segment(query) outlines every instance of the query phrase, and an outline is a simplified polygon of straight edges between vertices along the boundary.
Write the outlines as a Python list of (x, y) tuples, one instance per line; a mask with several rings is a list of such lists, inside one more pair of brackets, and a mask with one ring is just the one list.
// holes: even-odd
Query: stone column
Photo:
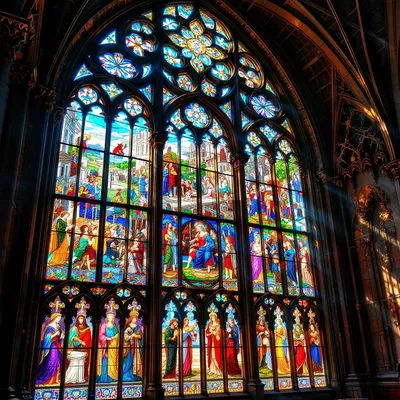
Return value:
[(162, 268), (161, 261), (161, 250), (162, 242), (161, 238), (162, 214), (162, 186), (160, 182), (159, 176), (163, 169), (162, 165), (163, 149), (168, 136), (165, 132), (156, 131), (152, 133), (150, 142), (152, 151), (152, 194), (151, 201), (153, 213), (152, 214), (150, 240), (151, 246), (150, 253), (151, 266), (149, 269), (149, 293), (148, 298), (150, 298), (149, 311), (149, 324), (150, 328), (148, 337), (149, 341), (147, 348), (148, 372), (146, 388), (146, 398), (150, 400), (158, 400), (164, 398), (164, 389), (162, 388), (161, 369), (161, 298), (162, 294), (161, 277)]
[(247, 217), (246, 197), (245, 186), (245, 165), (250, 157), (245, 154), (238, 154), (230, 158), (235, 170), (234, 177), (237, 203), (236, 210), (238, 215), (237, 222), (238, 251), (239, 255), (238, 260), (239, 289), (240, 303), (241, 309), (244, 310), (242, 317), (242, 326), (244, 327), (242, 335), (243, 339), (243, 347), (244, 363), (242, 368), (245, 374), (245, 381), (247, 386), (247, 390), (253, 399), (262, 399), (264, 396), (264, 386), (259, 379), (257, 349), (255, 331), (256, 320), (252, 289), (253, 288), (250, 264), (249, 241)]
[(28, 35), (28, 24), (26, 20), (4, 12), (0, 11), (0, 144), (1, 142), (2, 134), (8, 96), (11, 73), (11, 65), (17, 53), (27, 41)]
[[(14, 245), (6, 246), (4, 277), (1, 298), (4, 305), (2, 316), (2, 326), (8, 327), (4, 330), (13, 338), (8, 341), (11, 345), (4, 349), (3, 356), (9, 369), (9, 385), (15, 385), (17, 392), (24, 393), (26, 399), (29, 372), (29, 361), (32, 351), (32, 347), (29, 342), (31, 338), (31, 328), (36, 322), (31, 319), (35, 312), (32, 308), (38, 306), (35, 301), (38, 296), (37, 289), (33, 282), (37, 277), (37, 266), (31, 263), (32, 250), (35, 246), (34, 235), (46, 143), (48, 128), (49, 117), (54, 105), (55, 92), (38, 84), (31, 93), (31, 103), (25, 125), (25, 116), (28, 112), (28, 99), (20, 98), (19, 106), (26, 108), (15, 120), (21, 120), (12, 125), (12, 132), (21, 134), (20, 139), (16, 147), (11, 146), (7, 147), (16, 159), (2, 165), (10, 172), (10, 167), (15, 168), (12, 181), (4, 183), (10, 191), (9, 201), (13, 203), (11, 208), (16, 211), (7, 215), (4, 222), (7, 232), (2, 232), (7, 238), (5, 243)], [(28, 84), (26, 89), (16, 91), (22, 95), (29, 93)], [(17, 114), (19, 109), (14, 109), (13, 115)]]

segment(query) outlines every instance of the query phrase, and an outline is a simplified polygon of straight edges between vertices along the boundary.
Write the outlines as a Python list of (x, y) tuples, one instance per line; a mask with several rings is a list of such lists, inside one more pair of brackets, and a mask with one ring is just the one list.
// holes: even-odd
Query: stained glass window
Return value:
[[(251, 52), (251, 41), (238, 42), (232, 35), (232, 24), (219, 20), (207, 10), (191, 4), (170, 4), (163, 8), (129, 16), (100, 32), (72, 75), (60, 136), (55, 186), (52, 203), (43, 291), (44, 300), (35, 385), (35, 399), (48, 398), (52, 400), (144, 398), (148, 355), (147, 333), (152, 331), (147, 311), (154, 302), (160, 305), (161, 314), (159, 360), (165, 397), (247, 392), (245, 379), (250, 356), (243, 350), (255, 343), (260, 377), (266, 391), (323, 387), (327, 385), (321, 320), (315, 281), (313, 251), (314, 239), (306, 213), (305, 195), (296, 143), (296, 128), (261, 63)], [(254, 300), (255, 327), (245, 327), (246, 310), (238, 292)], [(152, 298), (148, 285), (150, 277), (159, 275), (163, 299)], [(233, 156), (248, 157), (243, 176), (237, 172)], [(155, 127), (166, 141), (162, 150), (155, 142)], [(152, 159), (159, 150), (161, 167)], [(154, 231), (151, 223), (158, 220), (162, 224)], [(257, 339), (251, 344), (245, 342), (251, 334)], [(241, 280), (244, 276), (252, 282), (246, 286)]]

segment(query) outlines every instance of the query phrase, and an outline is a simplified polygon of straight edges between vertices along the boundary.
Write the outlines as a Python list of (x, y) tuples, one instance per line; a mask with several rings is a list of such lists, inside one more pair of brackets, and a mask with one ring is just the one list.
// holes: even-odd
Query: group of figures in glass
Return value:
[[(64, 398), (74, 398), (78, 395), (85, 399), (91, 375), (95, 380), (97, 397), (108, 396), (115, 399), (118, 389), (118, 382), (122, 381), (122, 392), (125, 397), (141, 397), (145, 354), (145, 330), (142, 305), (132, 296), (124, 304), (115, 296), (108, 297), (103, 307), (104, 311), (98, 324), (97, 343), (93, 343), (94, 331), (92, 300), (79, 294), (79, 289), (74, 287), (75, 294), (67, 307), (64, 299), (54, 295), (49, 302), (50, 313), (45, 317), (42, 327), (36, 379), (36, 399), (56, 397), (62, 380), (64, 387)], [(217, 293), (211, 303), (196, 304), (198, 300), (190, 298), (190, 291), (174, 291), (174, 297), (164, 300), (165, 310), (162, 326), (162, 364), (163, 384), (167, 396), (197, 394), (202, 392), (201, 379), (205, 375), (208, 393), (239, 392), (243, 390), (242, 375), (242, 350), (241, 325), (237, 315), (238, 306), (235, 299), (229, 300), (229, 294)], [(326, 386), (321, 334), (315, 311), (305, 299), (288, 307), (276, 303), (273, 297), (264, 297), (256, 305), (258, 317), (254, 330), (257, 341), (259, 373), (266, 390), (273, 390), (277, 381), (280, 390), (293, 388), (291, 356), (293, 358), (299, 388), (311, 387), (311, 376), (315, 386)], [(205, 360), (206, 371), (202, 370), (202, 356)], [(201, 317), (201, 309), (207, 310), (205, 318)], [(95, 368), (95, 374), (90, 374), (90, 368)], [(125, 296), (121, 290), (117, 296)], [(66, 326), (66, 320), (72, 321)]]
[[(76, 311), (72, 313), (72, 321), (68, 328), (67, 335), (65, 323), (66, 319), (65, 304), (58, 295), (49, 305), (51, 312), (42, 325), (39, 360), (37, 370), (36, 386), (41, 387), (59, 387), (62, 379), (65, 386), (64, 393), (64, 398), (87, 398), (90, 369), (93, 364), (92, 357), (96, 358), (95, 373), (96, 389), (99, 393), (97, 397), (112, 395), (113, 397), (117, 392), (116, 384), (120, 378), (124, 385), (123, 390), (135, 397), (141, 397), (142, 389), (140, 382), (143, 378), (143, 351), (144, 329), (141, 314), (141, 306), (135, 298), (130, 302), (126, 309), (127, 316), (121, 333), (121, 314), (117, 312), (121, 306), (112, 298), (104, 305), (105, 315), (101, 319), (98, 330), (97, 345), (93, 343), (94, 327), (91, 313), (91, 304), (84, 296), (78, 297), (74, 303)], [(35, 392), (35, 399), (48, 398), (52, 399), (58, 394), (51, 390), (41, 389)]]
[[(62, 126), (46, 273), (46, 304), (52, 311), (46, 314), (41, 330), (35, 397), (56, 400), (88, 399), (89, 383), (94, 381), (96, 399), (142, 397), (147, 326), (144, 322), (146, 303), (156, 300), (146, 298), (148, 273), (155, 261), (150, 262), (151, 238), (160, 233), (162, 247), (159, 251), (163, 291), (162, 350), (162, 382), (167, 396), (243, 391), (245, 356), (242, 352), (242, 329), (252, 329), (257, 341), (259, 373), (266, 390), (293, 388), (295, 379), (299, 388), (326, 386), (321, 332), (316, 311), (316, 289), (311, 265), (312, 239), (307, 230), (301, 175), (293, 145), (294, 137), (275, 90), (265, 77), (260, 64), (242, 43), (235, 40), (227, 27), (204, 10), (189, 4), (167, 5), (158, 28), (150, 10), (124, 25), (125, 29), (108, 32), (79, 68)], [(256, 327), (244, 327), (239, 318), (241, 307), (238, 295), (240, 269), (250, 266), (253, 296), (258, 316)], [(241, 135), (246, 144), (240, 155), (249, 159), (244, 167), (245, 208), (237, 204), (232, 159), (236, 135)], [(153, 121), (160, 117), (168, 137), (163, 150), (161, 171), (152, 164), (150, 144)], [(66, 297), (56, 291), (70, 280), (80, 282), (87, 292)], [(152, 185), (160, 185), (162, 210), (151, 209)], [(248, 265), (239, 265), (240, 240), (248, 241)], [(156, 213), (162, 214), (160, 232), (150, 232), (150, 219)], [(145, 58), (161, 50), (163, 59), (159, 68), (154, 68), (154, 58)], [(156, 94), (164, 112), (153, 116), (152, 107)], [(237, 230), (237, 220), (247, 218), (242, 224), (249, 226), (248, 236)], [(156, 39), (159, 29), (167, 35), (168, 41), (159, 47)], [(162, 73), (163, 88), (154, 88), (153, 76)], [(308, 305), (293, 303), (298, 296), (308, 296)], [(102, 311), (94, 324), (94, 309)]]
[[(311, 386), (310, 376), (312, 371), (315, 386), (325, 386), (325, 381), (321, 339), (319, 325), (316, 321), (316, 315), (312, 308), (308, 308), (308, 314), (300, 311), (298, 307), (294, 307), (293, 316), (289, 319), (288, 312), (283, 312), (283, 307), (279, 305), (272, 309), (274, 299), (265, 299), (264, 305), (260, 305), (257, 311), (258, 317), (256, 324), (256, 330), (258, 353), (258, 360), (260, 377), (264, 384), (266, 389), (273, 390), (274, 386), (273, 378), (275, 370), (278, 378), (278, 384), (280, 389), (288, 389), (293, 387), (290, 357), (294, 357), (298, 387), (303, 388)], [(303, 325), (308, 315), (308, 331)], [(290, 328), (287, 327), (286, 319), (291, 321)], [(289, 338), (291, 333), (293, 341)]]
[[(213, 303), (207, 307), (208, 313), (204, 332), (200, 331), (198, 318), (199, 310), (190, 300), (180, 305), (171, 299), (165, 306), (165, 315), (162, 326), (163, 330), (163, 385), (168, 396), (183, 394), (201, 394), (201, 359), (203, 351), (206, 362), (207, 393), (214, 393), (224, 392), (224, 373), (226, 369), (228, 391), (243, 391), (241, 378), (242, 374), (242, 361), (240, 331), (236, 314), (236, 308), (230, 303), (226, 305), (225, 327), (221, 321), (221, 310)], [(186, 299), (187, 292), (177, 292), (176, 296)], [(205, 342), (205, 348), (201, 348), (200, 343)]]

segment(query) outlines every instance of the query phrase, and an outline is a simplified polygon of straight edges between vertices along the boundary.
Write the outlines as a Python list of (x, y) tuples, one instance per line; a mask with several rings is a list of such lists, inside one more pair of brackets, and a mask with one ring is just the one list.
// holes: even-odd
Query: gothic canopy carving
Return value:
[(351, 104), (345, 103), (342, 108), (341, 117), (336, 145), (336, 166), (337, 174), (345, 178), (352, 178), (356, 172), (361, 172), (373, 167), (386, 163), (389, 158), (384, 140), (378, 126), (364, 113)]

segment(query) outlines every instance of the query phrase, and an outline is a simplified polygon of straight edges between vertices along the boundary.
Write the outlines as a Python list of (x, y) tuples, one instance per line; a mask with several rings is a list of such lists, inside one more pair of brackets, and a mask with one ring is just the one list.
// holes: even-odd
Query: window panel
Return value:
[(58, 295), (55, 299), (48, 304), (51, 313), (46, 315), (42, 324), (42, 334), (40, 339), (39, 352), (39, 360), (38, 364), (35, 384), (36, 388), (35, 393), (35, 398), (42, 396), (46, 396), (51, 398), (58, 399), (61, 380), (60, 370), (63, 362), (63, 354), (62, 350), (64, 345), (65, 337), (65, 314), (63, 311), (65, 304)]
[[(209, 13), (190, 4), (166, 5), (160, 27), (150, 10), (121, 28), (101, 32), (98, 52), (81, 61), (62, 125), (46, 266), (45, 296), (50, 295), (53, 305), (42, 326), (38, 375), (35, 387), (35, 399), (86, 399), (93, 395), (96, 399), (141, 398), (144, 390), (146, 320), (141, 302), (147, 294), (147, 270), (161, 263), (163, 307), (161, 350), (163, 385), (166, 396), (200, 395), (205, 380), (207, 393), (243, 393), (244, 335), (239, 299), (241, 268), (251, 268), (252, 286), (258, 319), (255, 327), (259, 373), (266, 390), (291, 390), (296, 367), (299, 388), (327, 386), (319, 321), (307, 298), (317, 296), (309, 244), (312, 239), (306, 219), (301, 170), (292, 145), (294, 130), (287, 131), (291, 123), (261, 65), (242, 43), (237, 47), (228, 28)], [(163, 210), (160, 249), (152, 250), (160, 259), (151, 261), (149, 255), (156, 232), (149, 232), (150, 219), (160, 211), (153, 208), (151, 176), (161, 185)], [(240, 188), (231, 158), (240, 146), (232, 133), (236, 117), (241, 118), (239, 125), (249, 160), (245, 165), (244, 188)], [(242, 217), (237, 198), (245, 189), (249, 236), (248, 262), (241, 266), (239, 221)], [(154, 168), (151, 147), (153, 121), (157, 127), (164, 126), (168, 137), (164, 147), (161, 171)], [(57, 353), (44, 342), (43, 336), (51, 328), (57, 329)], [(56, 290), (61, 290), (68, 306), (57, 296), (60, 318), (52, 325)], [(94, 302), (102, 312), (99, 327), (94, 329), (92, 322)], [(98, 79), (97, 71), (118, 77), (117, 81)], [(162, 73), (162, 94), (155, 86), (153, 77)], [(158, 115), (152, 115), (152, 101), (165, 107)], [(53, 354), (58, 373), (46, 360), (46, 352)], [(163, 31), (167, 42), (159, 47), (156, 37)], [(95, 393), (90, 393), (90, 376), (94, 376)], [(78, 286), (67, 286), (69, 278), (80, 282)], [(119, 46), (125, 48), (124, 54), (111, 50)], [(158, 51), (161, 55), (161, 65), (156, 64)], [(95, 371), (89, 372), (95, 356)]]
[(162, 349), (163, 347), (162, 366), (163, 386), (165, 390), (165, 396), (175, 396), (179, 395), (179, 375), (180, 371), (179, 364), (180, 353), (181, 349), (179, 345), (179, 327), (180, 323), (177, 306), (172, 300), (165, 305), (165, 312), (162, 324)]
[(256, 322), (257, 353), (257, 357), (260, 377), (261, 380), (264, 384), (264, 390), (273, 390), (273, 380), (274, 372), (273, 361), (271, 344), (272, 336), (271, 332), (268, 325), (268, 321), (266, 319), (267, 312), (261, 305), (257, 311), (258, 318)]
[(278, 383), (280, 389), (290, 389), (292, 386), (291, 375), (290, 356), (288, 334), (286, 323), (283, 319), (284, 313), (278, 305), (274, 311), (275, 319), (274, 325), (275, 347), (277, 366)]
[(308, 328), (308, 333), (310, 349), (311, 365), (313, 371), (314, 377), (314, 383), (316, 387), (321, 387), (326, 386), (326, 381), (323, 356), (322, 337), (318, 321), (316, 319), (316, 314), (313, 309), (310, 308), (307, 314), (309, 323)]
[(66, 145), (67, 144), (60, 144), (59, 157), (58, 161), (57, 174), (55, 193), (64, 195), (69, 196), (76, 196), (76, 188), (78, 172), (79, 157), (80, 151), (78, 147)]
[(97, 367), (96, 365), (96, 399), (100, 399), (104, 398), (111, 399), (117, 398), (117, 385), (120, 365), (119, 364), (120, 327), (120, 318), (116, 311), (119, 310), (119, 306), (113, 298), (104, 306), (106, 311), (100, 322), (98, 334)]
[(267, 284), (269, 292), (278, 294), (283, 292), (282, 285), (282, 278), (280, 262), (279, 249), (278, 235), (277, 231), (264, 229), (263, 232), (263, 237), (264, 253), (266, 257), (267, 279)]
[(69, 329), (67, 348), (67, 366), (65, 374), (65, 379), (64, 400), (76, 399), (78, 393), (81, 398), (87, 398), (86, 394), (88, 389), (91, 360), (93, 354), (92, 345), (93, 330), (92, 317), (88, 313), (90, 306), (83, 295), (79, 302), (75, 303), (76, 312), (72, 319)]
[(93, 199), (100, 200), (103, 181), (103, 176), (104, 154), (101, 152), (83, 148), (81, 158), (79, 172), (79, 184), (78, 195), (82, 198)]
[(145, 338), (142, 312), (141, 310), (141, 306), (134, 297), (132, 301), (128, 304), (127, 309), (129, 313), (124, 325), (122, 358), (122, 398), (134, 398), (141, 397), (143, 392), (142, 387), (143, 376), (144, 348), (144, 342)]
[(290, 233), (282, 233), (282, 236), (284, 255), (287, 279), (288, 293), (292, 295), (300, 295), (300, 284), (299, 275), (296, 263), (296, 252), (295, 248), (294, 235)]
[(301, 313), (298, 308), (295, 308), (293, 315), (294, 318), (293, 331), (294, 355), (297, 374), (298, 384), (299, 388), (306, 388), (311, 386), (309, 374), (309, 367), (307, 353), (306, 335), (305, 330), (303, 324), (303, 317)]
[(217, 206), (216, 183), (216, 174), (213, 172), (201, 170), (201, 177), (202, 195), (201, 199), (202, 203), (202, 214), (207, 217), (217, 217)]

